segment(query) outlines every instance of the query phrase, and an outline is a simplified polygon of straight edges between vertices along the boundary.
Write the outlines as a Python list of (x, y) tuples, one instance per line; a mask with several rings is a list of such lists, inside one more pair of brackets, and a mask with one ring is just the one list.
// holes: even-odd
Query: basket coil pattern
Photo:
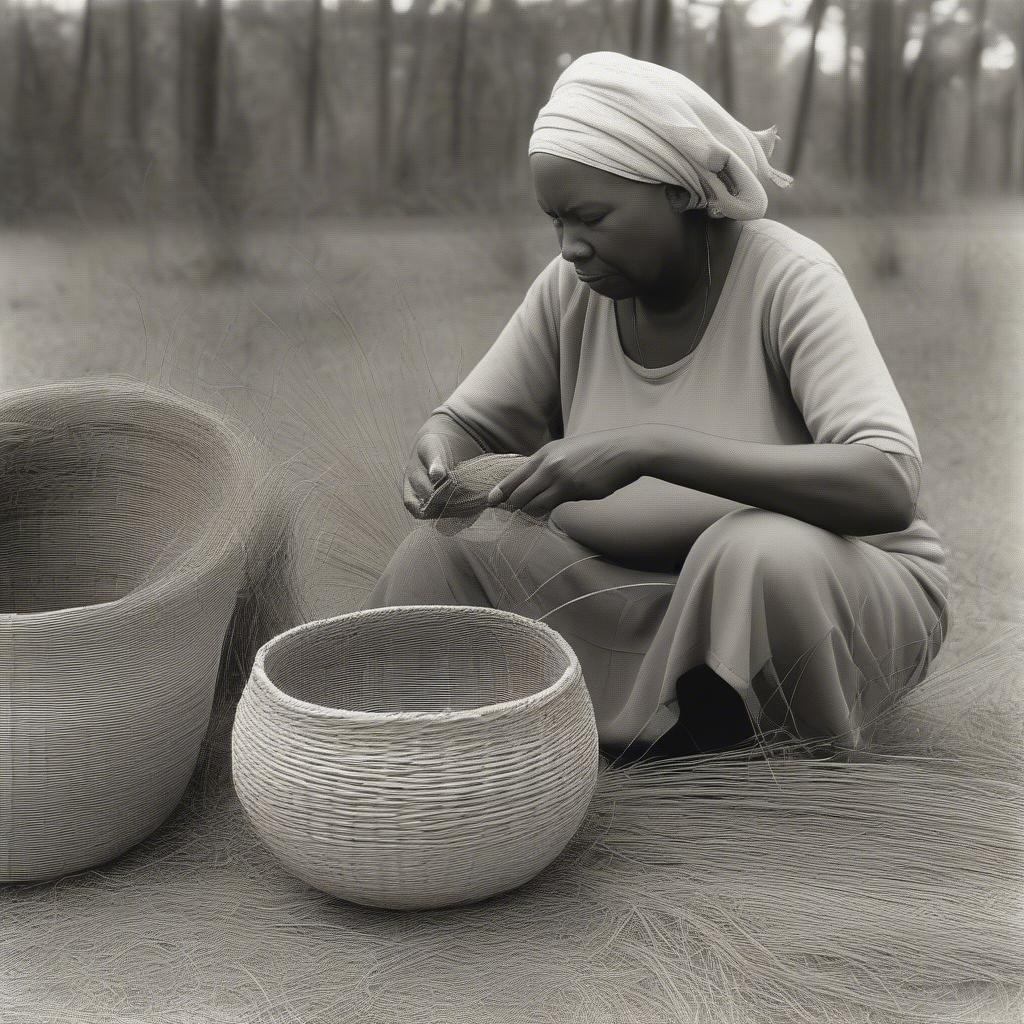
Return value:
[(208, 724), (228, 626), (240, 595), (283, 528), (270, 512), (281, 509), (254, 437), (186, 397), (117, 378), (53, 383), (0, 395), (0, 881), (46, 880), (91, 867), (123, 853), (157, 828), (179, 802), (195, 767)]
[(300, 625), (274, 638), (259, 650), (238, 706), (232, 736), (232, 773), (239, 800), (258, 836), (291, 874), (321, 890), (360, 905), (397, 909), (419, 909), (471, 903), (523, 885), (554, 860), (579, 829), (594, 793), (600, 763), (594, 710), (575, 654), (564, 638), (543, 623), (494, 608), (437, 605), (369, 609)]

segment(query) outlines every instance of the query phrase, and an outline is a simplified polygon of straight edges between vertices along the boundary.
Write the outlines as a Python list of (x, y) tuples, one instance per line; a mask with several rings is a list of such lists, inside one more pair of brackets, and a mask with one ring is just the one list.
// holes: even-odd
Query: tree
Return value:
[(192, 152), (193, 89), (195, 76), (192, 42), (194, 15), (194, 0), (177, 0), (177, 42), (176, 87), (175, 91), (178, 150), (180, 160), (183, 170), (187, 165), (187, 161)]
[(402, 185), (407, 183), (411, 175), (413, 159), (411, 138), (413, 117), (420, 88), (431, 21), (429, 14), (433, 0), (416, 0), (410, 14), (413, 20), (411, 57), (406, 73), (397, 132), (397, 147), (398, 153), (395, 174), (395, 181)]
[(212, 176), (217, 145), (222, 23), (222, 0), (205, 0), (199, 13), (195, 43), (195, 64), (193, 161), (196, 175), (205, 188), (213, 186)]
[[(94, 22), (94, 0), (86, 0), (83, 12), (74, 83), (65, 122), (65, 136), (72, 159), (76, 159), (81, 142), (83, 110), (87, 93), (90, 63), (92, 58), (92, 46)], [(17, 59), (19, 68), (24, 58), (21, 48), (24, 41), (23, 32), (27, 32), (23, 13), (19, 11), (18, 32), (18, 55)]]
[(895, 147), (897, 135), (894, 77), (897, 55), (895, 43), (898, 33), (894, 0), (868, 0), (865, 81), (865, 99), (863, 124), (864, 138), (863, 154), (865, 177), (880, 199), (892, 196), (891, 190), (896, 182)]
[(600, 0), (600, 24), (598, 30), (594, 49), (604, 49), (609, 48), (614, 50), (618, 48), (616, 22), (612, 6), (612, 0)]
[(144, 84), (142, 69), (142, 17), (141, 0), (125, 0), (125, 30), (127, 63), (128, 67), (126, 107), (127, 135), (131, 143), (133, 157), (140, 165), (144, 160), (143, 124)]
[(672, 41), (672, 9), (671, 0), (653, 0), (653, 11), (649, 52), (651, 61), (667, 67), (671, 67), (673, 52)]
[(311, 0), (311, 11), (308, 38), (304, 98), (303, 141), (304, 169), (307, 173), (312, 170), (316, 159), (318, 101), (319, 101), (322, 9), (322, 0)]
[(794, 176), (797, 174), (804, 141), (810, 117), (815, 72), (817, 63), (816, 44), (822, 20), (829, 0), (810, 0), (806, 17), (811, 26), (811, 33), (801, 86), (793, 134), (793, 141), (788, 160), (787, 173)]
[(924, 177), (930, 134), (938, 91), (933, 59), (933, 47), (936, 33), (933, 0), (925, 0), (924, 9), (925, 21), (918, 53), (904, 79), (902, 105), (904, 131), (901, 158), (902, 176), (912, 181), (917, 194), (922, 194), (925, 186)]
[(842, 156), (843, 166), (847, 179), (851, 180), (856, 176), (854, 156), (854, 108), (852, 74), (853, 0), (843, 0), (843, 22), (844, 44), (842, 76), (842, 93), (840, 127), (840, 149)]
[(631, 11), (629, 46), (629, 55), (636, 59), (643, 59), (645, 51), (644, 42), (644, 27), (646, 19), (646, 0), (633, 0)]
[(979, 141), (978, 92), (987, 14), (987, 0), (975, 0), (974, 7), (975, 16), (968, 55), (966, 72), (968, 97), (967, 104), (967, 130), (961, 170), (961, 186), (966, 191), (971, 187), (974, 168), (977, 162), (976, 151)]
[[(1018, 22), (1018, 33), (1016, 42), (1017, 58), (1017, 67), (1024, 82), (1024, 10), (1022, 12)], [(1022, 175), (1021, 182), (1021, 190), (1024, 191), (1024, 175)]]
[(393, 10), (391, 0), (377, 0), (377, 143), (376, 152), (378, 164), (374, 180), (381, 185), (390, 178), (391, 97), (392, 35)]
[(473, 0), (463, 0), (458, 23), (455, 51), (453, 63), (451, 102), (451, 114), (450, 159), (454, 168), (461, 161), (462, 141), (461, 129), (462, 125), (466, 72), (468, 60), (468, 45), (469, 29)]
[(736, 95), (733, 54), (732, 28), (733, 16), (733, 0), (722, 0), (719, 14), (716, 38), (721, 96), (721, 105), (736, 117)]
[(17, 165), (19, 187), (15, 194), (16, 201), (23, 206), (31, 206), (35, 199), (38, 188), (36, 170), (38, 162), (37, 141), (33, 127), (39, 115), (38, 102), (42, 84), (34, 43), (24, 8), (18, 6), (16, 14), (15, 35), (14, 86), (13, 93), (14, 107), (12, 123), (12, 149), (20, 156)]

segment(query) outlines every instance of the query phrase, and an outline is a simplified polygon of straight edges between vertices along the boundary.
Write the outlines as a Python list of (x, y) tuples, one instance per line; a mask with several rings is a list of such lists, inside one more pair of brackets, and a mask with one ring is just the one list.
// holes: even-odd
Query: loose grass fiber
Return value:
[(273, 479), (254, 439), (208, 408), (137, 382), (113, 379), (60, 382), (0, 395), (0, 881), (42, 880), (91, 867), (123, 852), (158, 827), (181, 798), (196, 764), (209, 719), (227, 632), (241, 594), (258, 582), (284, 529), (283, 510), (275, 506)]
[[(359, 985), (340, 1005), (373, 1019), (649, 1021), (998, 1021), (1019, 1019), (1022, 1007), (1022, 794), (1019, 758), (1024, 736), (1020, 686), (1024, 633), (1011, 629), (990, 648), (925, 680), (880, 721), (873, 752), (855, 753), (775, 743), (741, 754), (675, 760), (602, 772), (589, 818), (561, 860), (517, 892), (447, 915), (431, 912), (390, 924), (374, 919), (374, 935), (389, 937), (376, 959), (368, 954)], [(362, 475), (325, 469), (321, 490), (303, 520), (304, 550), (316, 550), (318, 609), (339, 609), (368, 590), (404, 532), (417, 527), (398, 502), (408, 449), (397, 444), (386, 391), (367, 384), (365, 398), (343, 423), (314, 388), (303, 394), (306, 410), (315, 409), (326, 449), (356, 453), (371, 469)], [(471, 520), (496, 476), (507, 474), (512, 456), (484, 456), (463, 463), (430, 499), (440, 513), (436, 529), (450, 531)], [(352, 922), (352, 909), (339, 907), (330, 920)], [(327, 533), (322, 526), (340, 519), (350, 528)]]
[(413, 909), (470, 904), (522, 885), (551, 863), (578, 830), (593, 796), (599, 761), (597, 723), (578, 659), (566, 640), (545, 624), (504, 610), (453, 606), (393, 606), (302, 624), (261, 647), (238, 707), (232, 735), (233, 781), (243, 807), (259, 836), (291, 872), (321, 890), (366, 906)]
[[(890, 714), (874, 752), (855, 764), (784, 747), (600, 771), (595, 794), (579, 832), (552, 864), (521, 888), (466, 907), (401, 912), (363, 907), (322, 894), (283, 869), (250, 828), (230, 781), (231, 706), (216, 703), (208, 739), (184, 801), (162, 829), (114, 863), (60, 882), (5, 888), (0, 936), (0, 1005), (9, 1024), (196, 1024), (330, 1024), (354, 1019), (367, 1024), (662, 1024), (868, 1024), (1020, 1021), (1022, 1006), (1021, 696), (1024, 633), (1015, 628), (962, 662), (932, 674)], [(347, 408), (318, 376), (299, 373), (282, 415), (310, 447), (305, 474), (320, 481), (297, 508), (296, 557), (290, 574), (308, 622), (357, 608), (404, 534), (418, 525), (400, 504), (408, 440), (392, 426), (393, 396), (372, 384)]]

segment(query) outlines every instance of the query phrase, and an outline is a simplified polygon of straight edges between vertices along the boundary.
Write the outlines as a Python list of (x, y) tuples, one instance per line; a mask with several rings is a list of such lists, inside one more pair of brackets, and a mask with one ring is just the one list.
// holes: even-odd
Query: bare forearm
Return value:
[(861, 536), (902, 530), (909, 525), (912, 515), (904, 485), (883, 453), (864, 444), (771, 444), (734, 440), (666, 424), (646, 424), (638, 428), (639, 473), (809, 522), (840, 535)]
[(417, 439), (426, 433), (431, 432), (441, 434), (447, 438), (451, 447), (453, 458), (453, 464), (475, 457), (486, 451), (477, 440), (468, 433), (459, 423), (449, 416), (439, 413), (430, 417), (420, 429), (417, 435)]

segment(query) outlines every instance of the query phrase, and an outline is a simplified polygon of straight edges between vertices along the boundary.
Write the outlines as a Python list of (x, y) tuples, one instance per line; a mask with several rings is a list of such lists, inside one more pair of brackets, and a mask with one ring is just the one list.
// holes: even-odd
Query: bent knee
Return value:
[(717, 520), (702, 532), (694, 547), (700, 545), (705, 554), (738, 559), (772, 568), (776, 567), (786, 574), (813, 566), (816, 562), (828, 559), (828, 546), (841, 539), (820, 527), (783, 514), (756, 508), (744, 508), (729, 513)]

